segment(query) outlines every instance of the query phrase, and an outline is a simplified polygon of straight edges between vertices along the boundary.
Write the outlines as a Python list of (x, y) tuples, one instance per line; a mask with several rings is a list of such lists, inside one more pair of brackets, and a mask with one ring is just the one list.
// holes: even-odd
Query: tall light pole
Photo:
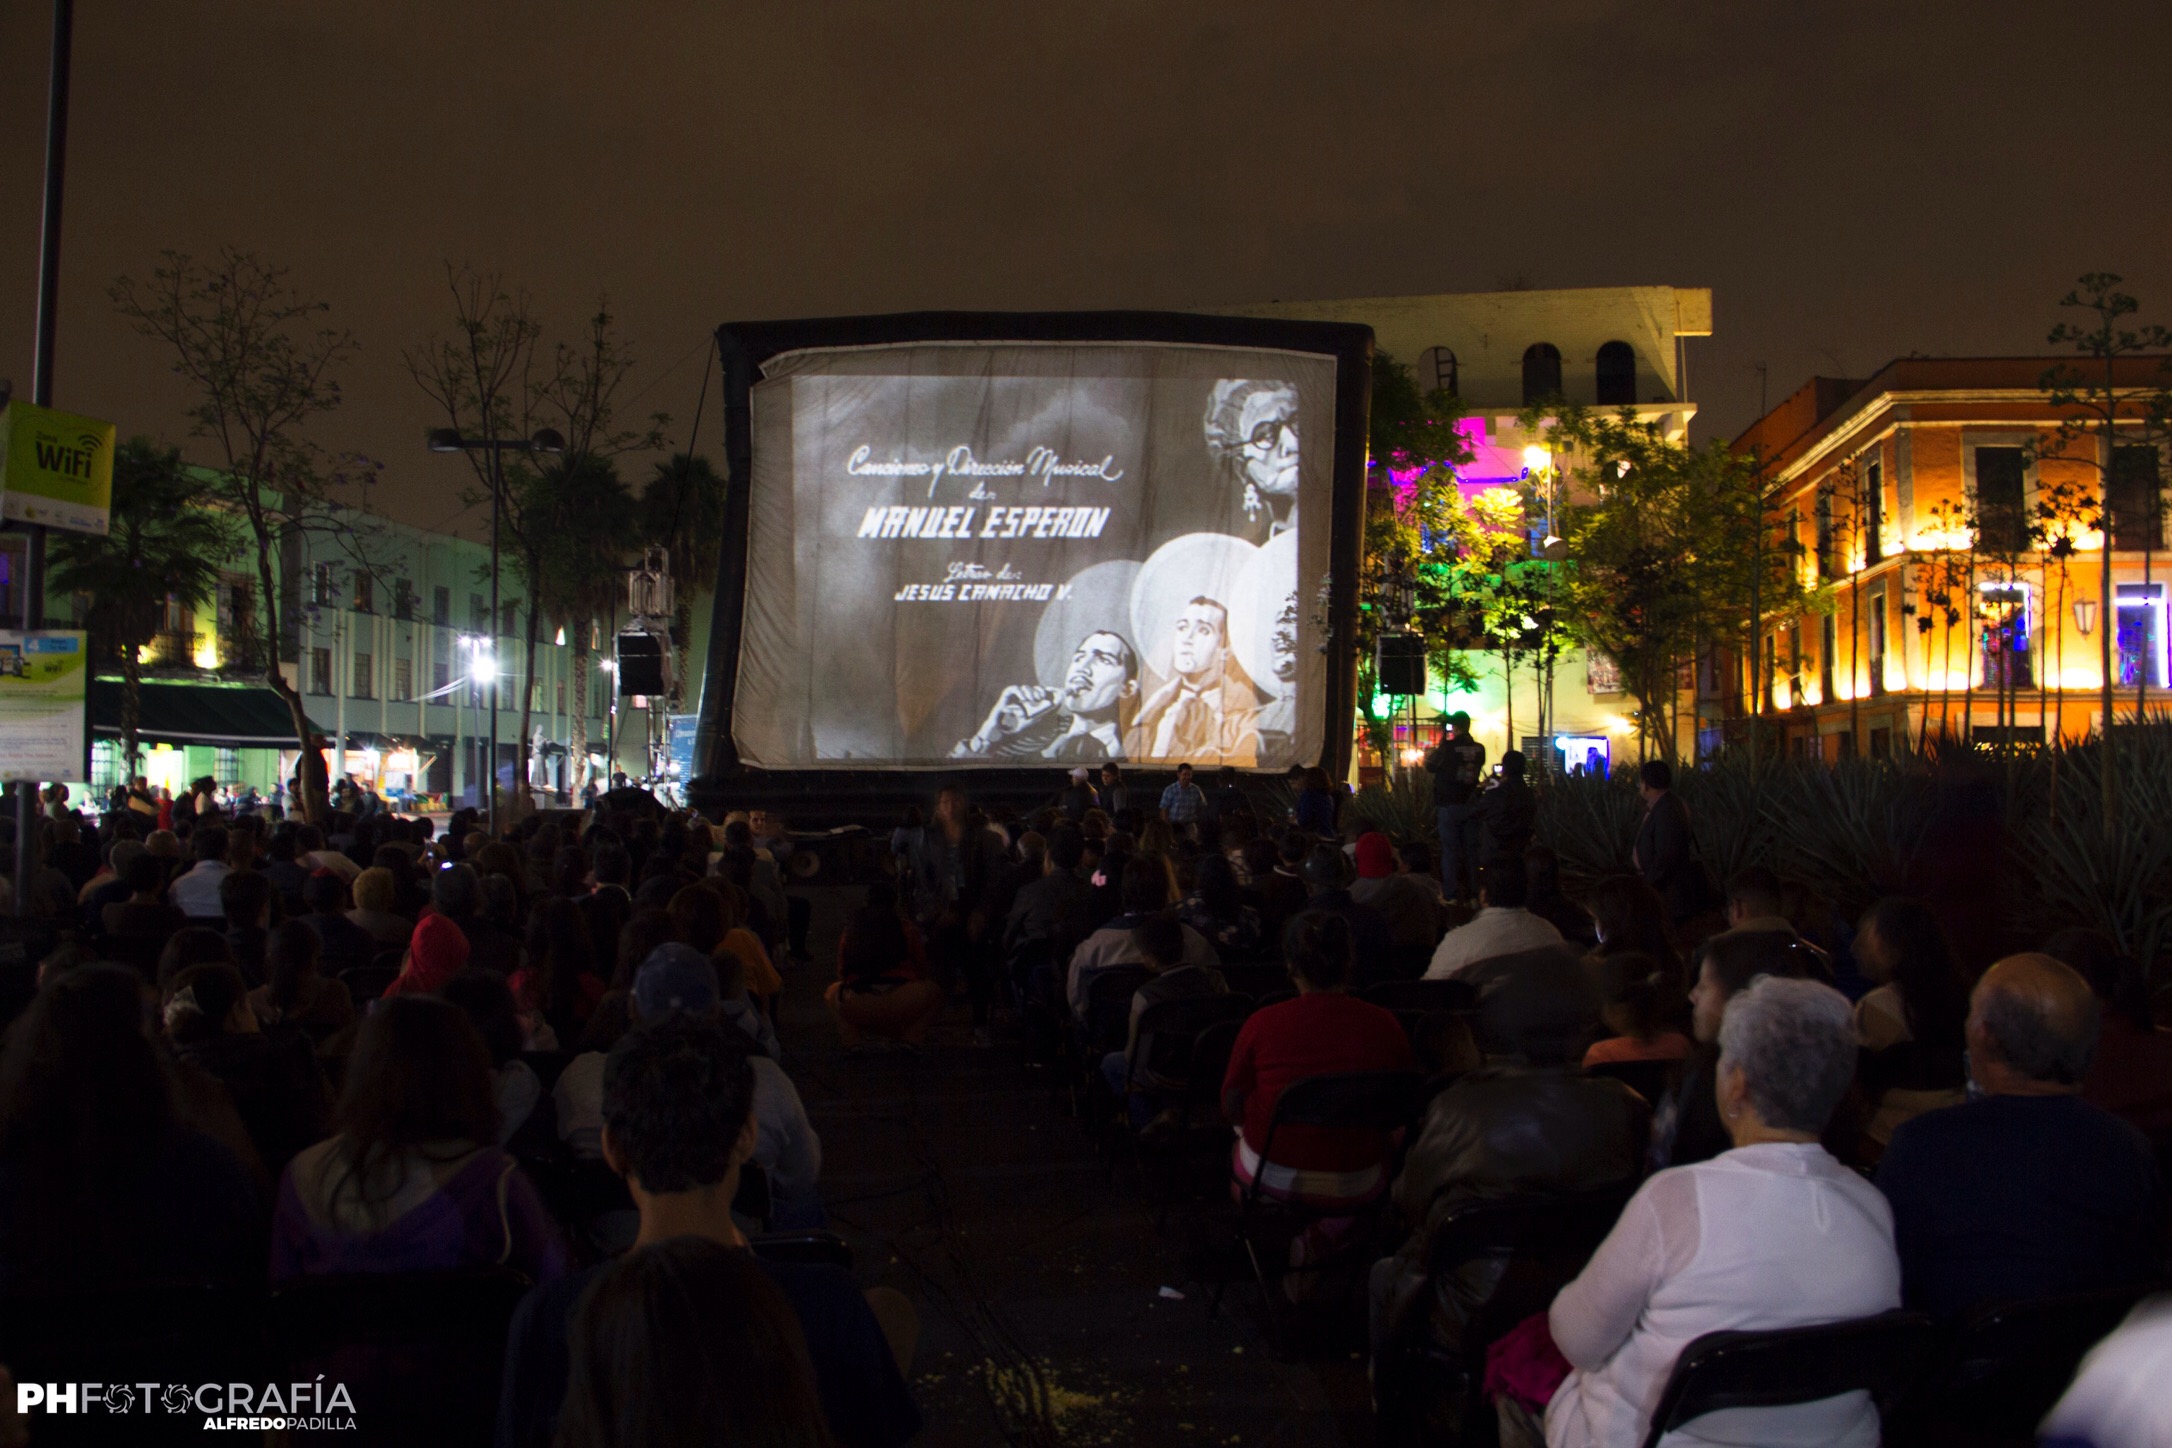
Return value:
[(497, 836), (496, 754), (498, 727), (499, 685), (494, 652), (500, 628), (500, 525), (503, 488), (502, 455), (504, 451), (562, 455), (565, 439), (554, 429), (540, 429), (527, 438), (466, 437), (457, 428), (435, 429), (428, 437), (428, 450), (441, 453), (485, 451), (489, 457), (488, 476), (491, 498), (490, 593), (490, 633), (493, 666), (490, 675), (489, 730), (486, 754), (486, 825), (491, 838)]

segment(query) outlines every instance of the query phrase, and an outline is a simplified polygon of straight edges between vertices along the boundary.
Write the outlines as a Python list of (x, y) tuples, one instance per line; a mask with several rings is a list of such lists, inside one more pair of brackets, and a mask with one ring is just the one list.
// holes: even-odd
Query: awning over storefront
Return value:
[[(296, 741), (288, 708), (275, 692), (266, 687), (146, 681), (140, 685), (140, 735), (148, 741), (230, 748), (295, 748)], [(94, 735), (117, 738), (121, 732), (123, 684), (120, 680), (100, 678), (92, 681), (92, 721)]]

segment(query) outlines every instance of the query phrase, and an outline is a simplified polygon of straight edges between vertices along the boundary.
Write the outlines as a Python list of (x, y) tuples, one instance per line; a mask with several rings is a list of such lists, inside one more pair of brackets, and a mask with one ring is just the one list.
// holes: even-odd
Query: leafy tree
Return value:
[(635, 545), (635, 502), (609, 459), (590, 454), (566, 459), (538, 471), (530, 486), (529, 506), (540, 516), (558, 516), (574, 524), (547, 534), (533, 577), (523, 574), (539, 611), (566, 627), (573, 652), (573, 675), (568, 748), (573, 765), (568, 788), (577, 793), (586, 784), (588, 769), (587, 713), (592, 634), (597, 619), (608, 615), (624, 584), (626, 556)]
[(689, 671), (693, 608), (697, 595), (716, 587), (725, 523), (725, 482), (706, 458), (681, 453), (657, 465), (640, 501), (641, 534), (647, 539), (661, 540), (668, 552), (671, 573), (675, 583), (674, 643), (679, 654), (674, 690), (683, 701)]
[[(2126, 320), (2140, 310), (2138, 299), (2120, 290), (2121, 276), (2098, 271), (2084, 275), (2058, 305), (2086, 316), (2083, 322), (2057, 324), (2047, 338), (2054, 347), (2070, 347), (2080, 361), (2058, 363), (2044, 373), (2040, 383), (2049, 401), (2067, 413), (2043, 455), (2085, 461), (2098, 478), (2097, 514), (2103, 540), (2099, 584), (2101, 690), (2104, 731), (2101, 777), (2103, 826), (2107, 843), (2118, 840), (2120, 795), (2117, 752), (2111, 740), (2117, 690), (2113, 661), (2117, 616), (2112, 580), (2114, 520), (2109, 496), (2121, 438), (2132, 444), (2155, 444), (2172, 432), (2172, 362), (2161, 362), (2149, 382), (2132, 381), (2139, 369), (2120, 367), (2123, 361), (2172, 349), (2172, 330), (2160, 325), (2128, 325)], [(2152, 522), (2160, 511), (2153, 495), (2147, 509)]]
[(308, 819), (324, 819), (330, 781), (298, 688), (288, 680), (279, 660), (289, 629), (299, 627), (279, 586), (282, 547), (289, 540), (317, 533), (334, 540), (366, 567), (372, 534), (365, 499), (377, 467), (359, 456), (334, 457), (308, 436), (306, 429), (342, 401), (335, 373), (358, 349), (352, 332), (324, 323), (330, 305), (300, 296), (286, 270), (252, 254), (227, 248), (207, 264), (170, 250), (144, 283), (120, 277), (108, 292), (117, 309), (141, 335), (163, 344), (193, 397), (187, 411), (195, 435), (212, 451), (210, 502), (236, 520), (254, 560), (270, 646), (265, 652), (263, 680), (286, 704), (300, 751), (299, 804)]
[[(619, 425), (618, 396), (634, 363), (617, 337), (615, 319), (601, 303), (580, 339), (543, 346), (543, 329), (525, 292), (509, 291), (501, 275), (447, 266), (447, 281), (454, 313), (453, 333), (408, 349), (402, 356), (410, 376), (452, 427), (471, 437), (524, 438), (547, 426), (560, 432), (566, 445), (559, 460), (539, 465), (521, 453), (494, 472), (483, 449), (467, 454), (478, 485), (464, 496), (472, 506), (495, 500), (519, 577), (530, 582), (524, 637), (523, 680), (533, 679), (542, 606), (533, 584), (565, 531), (598, 527), (595, 516), (567, 511), (566, 500), (579, 492), (560, 483), (580, 476), (583, 461), (663, 446), (667, 416), (654, 413), (641, 428)], [(516, 779), (528, 779), (533, 688), (523, 684)]]
[(168, 600), (194, 610), (214, 599), (219, 579), (218, 562), (237, 545), (236, 530), (226, 514), (199, 505), (200, 484), (188, 474), (178, 449), (160, 449), (148, 438), (134, 437), (119, 446), (114, 459), (109, 533), (102, 535), (58, 531), (52, 536), (53, 584), (60, 591), (88, 595), (92, 633), (117, 651), (123, 684), (121, 721), (123, 772), (131, 778), (139, 766), (141, 652), (159, 632)]

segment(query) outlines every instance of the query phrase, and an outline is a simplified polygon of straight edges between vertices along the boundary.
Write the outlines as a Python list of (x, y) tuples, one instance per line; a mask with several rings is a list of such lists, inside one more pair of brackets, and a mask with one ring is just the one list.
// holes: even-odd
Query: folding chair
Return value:
[(1644, 1440), (1644, 1448), (1657, 1448), (1664, 1436), (1700, 1417), (1719, 1410), (1786, 1406), (1814, 1402), (1854, 1391), (1868, 1391), (1883, 1419), (1913, 1387), (1940, 1344), (1940, 1332), (1928, 1314), (1897, 1310), (1871, 1317), (1808, 1327), (1763, 1332), (1735, 1331), (1709, 1333), (1692, 1341), (1678, 1357)]
[[(1218, 1023), (1240, 1023), (1253, 1010), (1250, 998), (1238, 995), (1218, 995), (1166, 1001), (1150, 1005), (1139, 1018), (1135, 1041), (1127, 1057), (1114, 1128), (1120, 1134), (1129, 1127), (1129, 1102), (1133, 1095), (1151, 1093), (1178, 1111), (1186, 1126), (1190, 1125), (1189, 1106), (1193, 1099), (1194, 1050), (1202, 1033)], [(1136, 1131), (1130, 1132), (1136, 1161), (1143, 1177), (1147, 1175), (1144, 1142)], [(1214, 1075), (1214, 1088), (1219, 1088), (1221, 1070), (1226, 1070), (1226, 1050)], [(1218, 1110), (1209, 1117), (1218, 1120)]]
[(270, 1301), (270, 1340), (287, 1381), (307, 1381), (322, 1373), (327, 1382), (345, 1383), (356, 1407), (354, 1416), (371, 1441), (484, 1442), (493, 1432), (506, 1336), (514, 1311), (532, 1284), (523, 1274), (499, 1268), (475, 1268), (441, 1272), (358, 1274), (297, 1279), (273, 1289)]
[(2069, 1386), (2083, 1356), (2116, 1327), (2139, 1301), (2164, 1285), (2160, 1282), (2144, 1282), (2027, 1301), (1990, 1304), (1963, 1315), (1926, 1380), (1901, 1408), (1893, 1441), (1940, 1445), (2033, 1444), (2035, 1429)]
[(1083, 1115), (1087, 1103), (1097, 1099), (1096, 1088), (1105, 1096), (1105, 1087), (1099, 1070), (1102, 1056), (1123, 1049), (1128, 1038), (1131, 1000), (1138, 988), (1154, 977), (1146, 966), (1105, 967), (1093, 973), (1087, 980), (1087, 1007), (1083, 1016), (1072, 1019), (1068, 1033), (1071, 1101), (1073, 1113)]
[(1664, 1097), (1673, 1090), (1679, 1080), (1682, 1067), (1679, 1061), (1627, 1061), (1595, 1064), (1586, 1068), (1587, 1074), (1619, 1080), (1655, 1108)]
[[(1280, 1314), (1275, 1287), (1261, 1264), (1255, 1230), (1260, 1218), (1275, 1219), (1279, 1227), (1299, 1228), (1327, 1219), (1353, 1217), (1362, 1224), (1347, 1234), (1344, 1253), (1372, 1243), (1371, 1228), (1387, 1198), (1394, 1171), (1399, 1135), (1410, 1117), (1411, 1103), (1423, 1084), (1414, 1071), (1335, 1073), (1299, 1081), (1286, 1088), (1277, 1100), (1266, 1138), (1259, 1151), (1260, 1167), (1240, 1193), (1237, 1232), (1263, 1296), (1271, 1341), (1279, 1338)], [(1268, 1196), (1261, 1182), (1275, 1162), (1276, 1137), (1293, 1125), (1373, 1135), (1379, 1152), (1380, 1178), (1377, 1189), (1362, 1201), (1323, 1206)], [(1217, 1314), (1227, 1285), (1218, 1282), (1210, 1298), (1210, 1316)]]

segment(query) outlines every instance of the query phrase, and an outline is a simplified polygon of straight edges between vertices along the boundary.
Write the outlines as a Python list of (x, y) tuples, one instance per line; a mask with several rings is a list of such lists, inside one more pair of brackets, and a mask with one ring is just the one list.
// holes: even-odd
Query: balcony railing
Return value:
[(147, 666), (157, 668), (194, 668), (201, 635), (194, 631), (167, 630), (156, 633), (146, 651), (144, 660)]

